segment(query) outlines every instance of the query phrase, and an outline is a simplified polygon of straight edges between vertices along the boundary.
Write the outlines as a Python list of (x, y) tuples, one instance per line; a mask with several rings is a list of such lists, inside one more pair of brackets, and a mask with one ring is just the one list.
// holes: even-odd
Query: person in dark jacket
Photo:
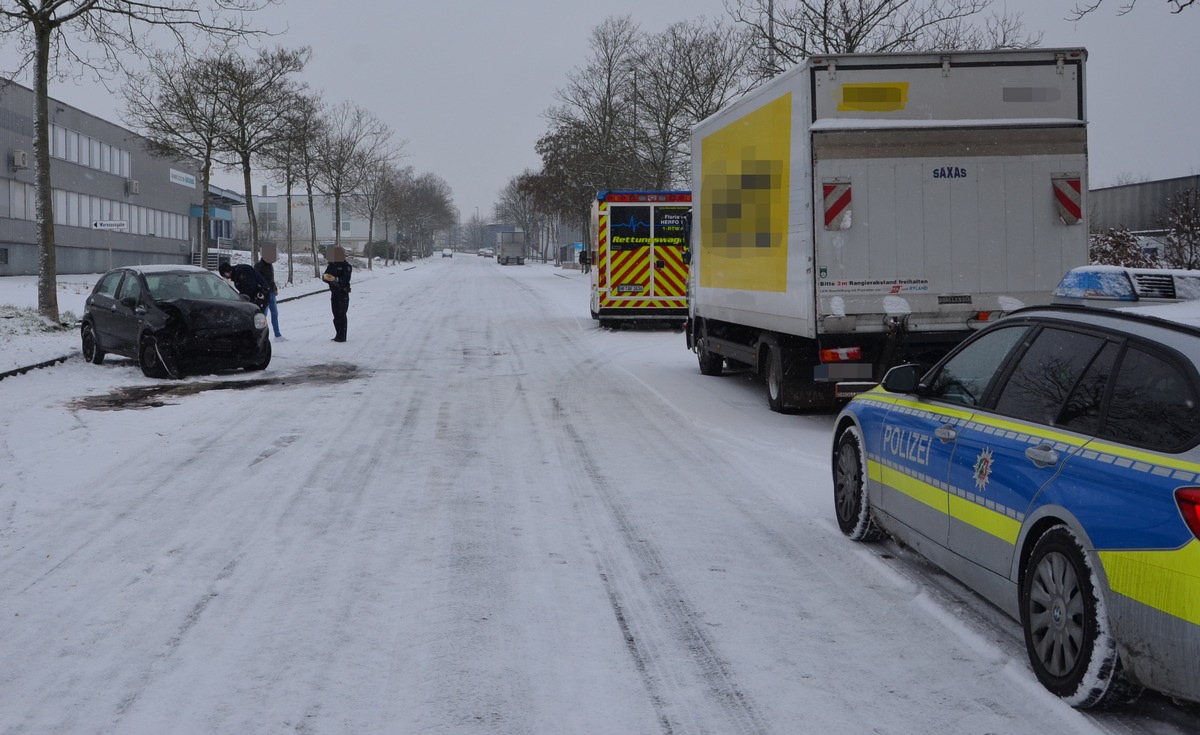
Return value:
[(328, 283), (330, 290), (333, 319), (335, 330), (335, 336), (332, 341), (345, 343), (347, 335), (347, 318), (352, 270), (351, 264), (346, 261), (344, 249), (340, 247), (333, 247), (327, 255), (328, 262), (322, 279)]
[(274, 336), (277, 341), (285, 341), (279, 329), (278, 310), (277, 303), (278, 287), (274, 277), (274, 269), (272, 264), (277, 260), (276, 246), (264, 244), (262, 248), (262, 255), (259, 261), (255, 264), (254, 269), (268, 282), (267, 302), (263, 309), (265, 315), (269, 313)]
[(223, 262), (218, 266), (218, 271), (221, 276), (231, 281), (237, 291), (242, 294), (247, 296), (258, 305), (260, 309), (266, 305), (269, 286), (267, 282), (253, 266), (244, 264), (232, 265), (227, 262)]

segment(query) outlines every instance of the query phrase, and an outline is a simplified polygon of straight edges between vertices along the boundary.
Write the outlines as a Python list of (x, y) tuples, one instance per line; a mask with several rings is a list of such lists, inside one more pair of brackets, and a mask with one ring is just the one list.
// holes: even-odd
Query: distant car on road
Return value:
[[(967, 340), (927, 373), (916, 365), (896, 366), (885, 375), (882, 385), (853, 399), (835, 421), (832, 459), (836, 518), (849, 538), (866, 542), (887, 533), (935, 563), (1021, 622), (1031, 667), (1044, 687), (1076, 708), (1131, 702), (1145, 686), (1185, 700), (1200, 701), (1200, 409), (1200, 331), (1193, 316), (1171, 321), (1126, 310), (1048, 306), (1017, 310)], [(1164, 316), (1188, 304), (1158, 306)]]
[(487, 258), (494, 257), (494, 249), (490, 248), (483, 248), (483, 256)]
[(83, 358), (94, 364), (102, 363), (107, 352), (137, 360), (145, 376), (178, 378), (189, 373), (231, 369), (264, 370), (271, 361), (271, 346), (267, 321), (262, 311), (217, 274), (197, 266), (150, 265), (115, 268), (102, 276), (85, 302), (81, 328)]
[(441, 251), (441, 255), (443, 258), (448, 257), (453, 257), (453, 252), (450, 248), (446, 248)]

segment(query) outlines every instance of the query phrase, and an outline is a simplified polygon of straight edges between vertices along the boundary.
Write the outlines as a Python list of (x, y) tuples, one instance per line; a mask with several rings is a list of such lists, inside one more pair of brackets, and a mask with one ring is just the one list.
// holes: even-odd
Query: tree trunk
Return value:
[(58, 323), (59, 315), (57, 296), (57, 267), (50, 167), (50, 146), (48, 116), (48, 73), (52, 28), (37, 26), (36, 33), (34, 96), (35, 95), (34, 146), (38, 259), (38, 313)]
[(253, 203), (253, 197), (251, 177), (251, 164), (249, 155), (243, 155), (241, 165), (243, 173), (246, 203), (245, 202), (248, 221), (250, 230), (252, 261), (256, 263), (259, 258), (259, 236), (258, 225)]
[(212, 163), (212, 145), (211, 141), (206, 144), (205, 158), (202, 164), (201, 174), (202, 198), (202, 213), (199, 237), (200, 251), (200, 267), (208, 268), (208, 260), (209, 238), (211, 226), (210, 221), (210, 213), (211, 201), (210, 186)]
[(287, 209), (286, 218), (286, 235), (288, 258), (288, 268), (287, 283), (292, 285), (294, 272), (293, 265), (294, 259), (293, 242), (292, 188), (294, 184), (294, 177), (290, 164), (285, 172), (285, 187), (286, 191), (285, 200), (285, 205)]
[(306, 188), (308, 200), (308, 207), (310, 219), (310, 230), (311, 252), (313, 258), (314, 278), (320, 278), (321, 274), (319, 263), (317, 248), (317, 235), (315, 215), (315, 206), (313, 198), (313, 191), (311, 179), (306, 179)]

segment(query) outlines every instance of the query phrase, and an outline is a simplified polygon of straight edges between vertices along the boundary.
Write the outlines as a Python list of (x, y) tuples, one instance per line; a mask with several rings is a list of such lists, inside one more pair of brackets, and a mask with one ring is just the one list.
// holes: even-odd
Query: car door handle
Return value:
[(1025, 456), (1034, 463), (1036, 467), (1043, 468), (1058, 465), (1060, 454), (1048, 444), (1043, 444), (1036, 447), (1030, 447), (1025, 452)]
[(943, 425), (935, 430), (935, 436), (943, 443), (947, 443), (955, 441), (957, 438), (957, 431), (952, 425)]

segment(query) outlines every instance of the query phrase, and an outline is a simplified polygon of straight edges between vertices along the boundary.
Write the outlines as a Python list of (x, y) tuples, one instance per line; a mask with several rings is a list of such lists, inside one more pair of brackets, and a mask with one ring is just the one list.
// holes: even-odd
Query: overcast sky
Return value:
[[(259, 25), (284, 33), (276, 41), (287, 46), (311, 45), (315, 56), (301, 78), (333, 104), (348, 99), (374, 112), (407, 141), (405, 165), (441, 176), (450, 184), (464, 220), (478, 208), (486, 217), (498, 192), (511, 177), (540, 164), (532, 146), (548, 127), (543, 115), (571, 69), (586, 61), (589, 31), (609, 16), (630, 14), (648, 34), (659, 31), (676, 21), (699, 16), (728, 17), (722, 0), (507, 0), (450, 0), (418, 3), (399, 0), (355, 0), (332, 4), (324, 0), (289, 0), (261, 14)], [(1161, 0), (1141, 0), (1128, 15), (1117, 15), (1123, 0), (1106, 0), (1100, 10), (1075, 23), (1065, 20), (1075, 0), (1008, 0), (995, 5), (1023, 14), (1027, 29), (1044, 32), (1043, 46), (1084, 46), (1089, 50), (1088, 99), (1091, 187), (1111, 185), (1120, 177), (1137, 180), (1169, 178), (1200, 173), (1200, 144), (1194, 131), (1200, 106), (1196, 37), (1200, 27), (1200, 7), (1173, 16)], [(52, 84), (52, 96), (86, 111), (116, 120), (116, 102), (101, 88), (65, 83)], [(224, 175), (216, 183), (241, 190), (240, 176)]]

